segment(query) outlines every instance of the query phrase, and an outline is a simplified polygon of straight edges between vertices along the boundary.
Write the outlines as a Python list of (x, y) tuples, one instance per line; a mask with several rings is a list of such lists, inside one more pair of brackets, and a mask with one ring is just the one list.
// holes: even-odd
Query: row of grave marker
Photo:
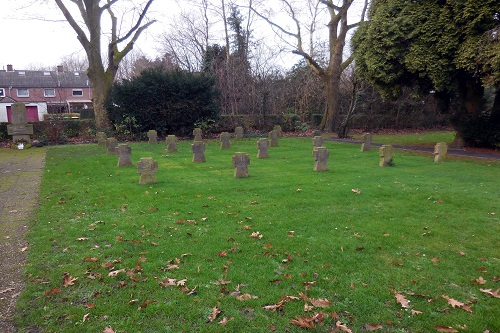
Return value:
[[(133, 166), (131, 158), (131, 147), (126, 144), (119, 144), (115, 138), (109, 138), (105, 139), (100, 134), (98, 144), (105, 144), (107, 148), (107, 154), (118, 155), (118, 167)], [(319, 172), (328, 171), (328, 166), (329, 150), (323, 146), (324, 140), (322, 136), (313, 136), (313, 150), (314, 166), (313, 170)], [(155, 172), (158, 170), (158, 162), (149, 156), (148, 158), (141, 158), (137, 165), (138, 172), (141, 174), (139, 184), (157, 183)], [(235, 152), (232, 158), (232, 163), (235, 168), (234, 173), (235, 178), (249, 177), (248, 167), (250, 163), (250, 158), (248, 154), (244, 152)], [(256, 142), (258, 151), (257, 158), (269, 158), (268, 151), (270, 146), (278, 147), (278, 131), (272, 130), (273, 134), (270, 139), (260, 139)], [(393, 155), (394, 151), (392, 145), (382, 145), (379, 149), (379, 154), (380, 160), (379, 165), (383, 167), (393, 165)], [(193, 154), (193, 163), (202, 163), (206, 162), (205, 154), (205, 143), (202, 141), (194, 141), (191, 146)], [(446, 143), (437, 143), (434, 152), (435, 157), (434, 162), (442, 162), (446, 159), (447, 149)], [(170, 135), (166, 137), (167, 148), (167, 152), (177, 152), (177, 139), (175, 135)], [(368, 133), (363, 136), (363, 142), (361, 147), (361, 151), (371, 151), (371, 134)], [(226, 149), (230, 148), (230, 137), (229, 133), (225, 132), (220, 135), (221, 141), (221, 149)], [(200, 137), (202, 133), (197, 131)]]

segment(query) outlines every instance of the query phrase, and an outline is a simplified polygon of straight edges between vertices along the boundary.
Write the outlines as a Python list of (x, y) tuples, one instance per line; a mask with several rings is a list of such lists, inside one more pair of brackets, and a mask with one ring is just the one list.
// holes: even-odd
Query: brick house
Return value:
[(43, 115), (49, 113), (76, 112), (74, 110), (92, 108), (92, 92), (89, 80), (85, 72), (77, 71), (65, 71), (62, 66), (58, 66), (56, 71), (46, 71), (14, 70), (13, 65), (7, 65), (7, 70), (0, 70), (0, 122), (11, 122), (10, 108), (13, 103), (26, 103), (28, 121), (30, 122), (43, 120)]

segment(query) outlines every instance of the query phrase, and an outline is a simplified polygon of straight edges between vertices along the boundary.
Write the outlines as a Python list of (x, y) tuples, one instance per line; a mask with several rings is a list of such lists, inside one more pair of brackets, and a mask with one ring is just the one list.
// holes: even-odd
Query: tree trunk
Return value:
[(320, 126), (320, 130), (331, 133), (335, 131), (336, 127), (338, 127), (339, 115), (339, 109), (340, 103), (339, 99), (340, 87), (340, 74), (338, 78), (333, 75), (326, 75), (322, 78), (325, 84), (326, 96), (326, 107)]
[(491, 123), (496, 124), (494, 125), (500, 126), (500, 88), (496, 89), (496, 90), (494, 102), (492, 107), (490, 115), (490, 119)]
[(104, 107), (104, 103), (107, 96), (112, 87), (113, 81), (110, 74), (106, 72), (100, 71), (96, 74), (89, 70), (89, 78), (92, 83), (92, 90), (93, 96), (92, 100), (94, 109), (95, 119), (95, 126), (98, 131), (107, 131), (112, 130), (112, 126), (109, 115), (107, 111)]

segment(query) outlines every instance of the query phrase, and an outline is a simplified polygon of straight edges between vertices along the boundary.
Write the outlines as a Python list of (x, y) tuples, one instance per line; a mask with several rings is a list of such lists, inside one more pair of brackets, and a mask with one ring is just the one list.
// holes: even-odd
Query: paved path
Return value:
[(0, 333), (14, 333), (16, 329), (13, 319), (17, 298), (22, 290), (23, 284), (24, 265), (26, 258), (25, 254), (28, 247), (25, 237), (32, 214), (38, 205), (39, 186), (45, 161), (45, 148), (38, 148), (24, 150), (0, 149)]

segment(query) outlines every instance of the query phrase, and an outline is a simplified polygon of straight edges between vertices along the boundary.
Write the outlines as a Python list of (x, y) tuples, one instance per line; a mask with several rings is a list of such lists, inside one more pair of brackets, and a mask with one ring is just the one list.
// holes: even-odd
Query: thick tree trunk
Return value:
[(323, 80), (325, 84), (326, 94), (326, 107), (320, 126), (320, 131), (330, 132), (334, 132), (339, 125), (339, 109), (340, 103), (339, 99), (340, 85), (340, 74), (338, 78), (333, 75), (323, 76)]
[(102, 131), (107, 131), (112, 130), (112, 124), (109, 115), (107, 111), (104, 107), (104, 103), (107, 96), (112, 87), (113, 81), (110, 74), (106, 72), (99, 71), (99, 73), (95, 74), (89, 71), (89, 78), (92, 84), (92, 90), (93, 96), (92, 100), (94, 109), (95, 119), (95, 125), (97, 130)]

